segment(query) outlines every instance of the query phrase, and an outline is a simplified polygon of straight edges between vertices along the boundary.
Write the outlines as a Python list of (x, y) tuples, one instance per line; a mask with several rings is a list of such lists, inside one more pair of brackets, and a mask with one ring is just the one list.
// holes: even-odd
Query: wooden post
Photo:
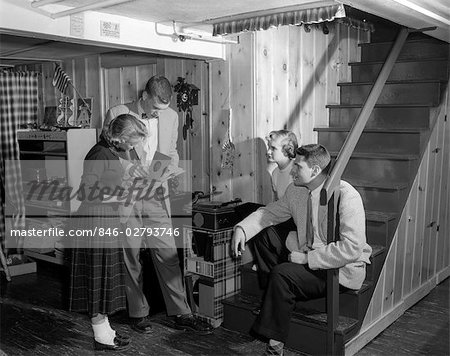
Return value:
[[(326, 300), (327, 314), (327, 355), (336, 355), (335, 340), (335, 329), (336, 331), (339, 315), (339, 288), (338, 269), (329, 269), (327, 272), (327, 296)], [(339, 239), (339, 232), (335, 230), (338, 223), (335, 218), (338, 207), (336, 203), (339, 201), (339, 193), (337, 190), (330, 198), (328, 205), (327, 230), (327, 245)]]
[[(369, 118), (402, 48), (409, 34), (409, 30), (404, 27), (400, 31), (394, 44), (368, 96), (360, 113), (344, 143), (340, 151), (336, 162), (321, 191), (320, 202), (321, 205), (328, 205), (327, 243), (329, 244), (339, 239), (339, 228), (335, 227), (340, 223), (334, 219), (339, 207), (335, 204), (339, 201), (338, 192), (341, 177)], [(327, 355), (335, 355), (335, 331), (339, 316), (339, 290), (338, 269), (327, 270)]]

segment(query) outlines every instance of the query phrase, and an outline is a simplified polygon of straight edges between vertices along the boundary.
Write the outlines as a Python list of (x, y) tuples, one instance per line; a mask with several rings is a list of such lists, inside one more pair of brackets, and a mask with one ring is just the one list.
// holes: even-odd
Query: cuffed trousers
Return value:
[(325, 296), (326, 292), (326, 270), (311, 270), (307, 265), (303, 265), (287, 262), (287, 257), (289, 253), (285, 246), (286, 237), (284, 233), (277, 233), (276, 227), (270, 227), (265, 233), (258, 236), (254, 243), (255, 256), (258, 264), (258, 268), (267, 274), (267, 288), (265, 292), (262, 307), (253, 327), (253, 331), (269, 339), (286, 342), (289, 332), (289, 327), (292, 314), (294, 310), (296, 301), (301, 300), (308, 300)]
[[(124, 241), (124, 260), (127, 272), (125, 279), (129, 316), (135, 318), (148, 316), (150, 307), (143, 291), (143, 267), (140, 260), (140, 250), (144, 247), (149, 248), (162, 292), (168, 315), (179, 315), (192, 313), (187, 301), (182, 272), (180, 268), (175, 238), (182, 239), (181, 233), (178, 237), (173, 235), (172, 225), (169, 217), (161, 202), (156, 200), (140, 201), (135, 203), (134, 212), (126, 223), (132, 236), (127, 236)], [(134, 234), (142, 227), (151, 228), (142, 237), (140, 233)], [(161, 235), (162, 229), (157, 230), (154, 228), (167, 228), (172, 234)], [(159, 231), (159, 236), (155, 236), (155, 231)]]

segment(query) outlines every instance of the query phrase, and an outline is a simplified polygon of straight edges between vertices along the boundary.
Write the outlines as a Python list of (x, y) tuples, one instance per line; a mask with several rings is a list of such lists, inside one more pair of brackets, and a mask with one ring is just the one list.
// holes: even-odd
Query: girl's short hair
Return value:
[(269, 144), (273, 141), (279, 138), (283, 138), (280, 143), (281, 145), (283, 154), (287, 157), (291, 159), (295, 158), (297, 147), (298, 149), (298, 143), (296, 135), (292, 131), (286, 130), (277, 130), (275, 131), (271, 131), (266, 138)]
[(121, 114), (112, 120), (104, 134), (106, 138), (111, 144), (115, 145), (129, 141), (134, 138), (143, 138), (147, 137), (148, 133), (145, 125), (132, 115), (128, 114)]

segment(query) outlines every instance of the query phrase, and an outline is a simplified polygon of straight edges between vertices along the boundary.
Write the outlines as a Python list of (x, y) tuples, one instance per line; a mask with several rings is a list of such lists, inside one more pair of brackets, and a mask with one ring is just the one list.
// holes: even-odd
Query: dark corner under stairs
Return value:
[[(449, 44), (422, 34), (410, 34), (397, 60), (342, 177), (353, 185), (361, 193), (366, 211), (367, 240), (373, 249), (371, 265), (367, 266), (367, 276), (362, 288), (358, 291), (340, 292), (339, 309), (340, 315), (335, 339), (337, 354), (344, 354), (346, 342), (356, 335), (360, 328), (380, 274), (400, 217), (437, 118), (438, 108), (443, 99), (448, 80)], [(329, 105), (329, 127), (316, 129), (319, 142), (327, 147), (335, 159), (342, 146), (367, 97), (392, 46), (394, 38), (386, 38), (382, 32), (378, 38), (372, 37), (372, 42), (361, 44), (361, 62), (351, 63), (352, 83), (339, 83), (341, 100), (339, 105)], [(291, 323), (289, 339), (286, 346), (307, 354), (326, 354), (326, 302), (324, 298), (303, 302), (298, 302)], [(224, 301), (224, 327), (244, 333), (248, 333), (256, 317), (255, 311), (260, 305), (262, 292), (259, 288), (256, 273), (247, 265), (242, 267), (242, 288), (239, 294)], [(392, 37), (392, 30), (384, 32)], [(310, 340), (324, 340), (319, 343)]]

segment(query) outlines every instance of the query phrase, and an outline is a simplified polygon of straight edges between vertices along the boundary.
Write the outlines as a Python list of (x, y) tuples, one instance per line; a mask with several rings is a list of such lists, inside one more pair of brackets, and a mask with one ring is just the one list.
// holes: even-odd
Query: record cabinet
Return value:
[[(241, 281), (240, 258), (235, 259), (231, 257), (231, 241), (235, 219), (229, 207), (222, 209), (218, 207), (209, 211), (203, 208), (197, 209), (193, 206), (193, 226), (185, 226), (183, 231), (184, 245), (184, 269), (188, 294), (191, 298), (191, 306), (196, 315), (214, 327), (219, 327), (223, 320), (223, 309), (222, 300), (234, 295), (240, 291)], [(222, 217), (225, 213), (228, 223), (213, 223), (216, 216)], [(211, 221), (211, 223), (199, 224), (199, 220), (204, 221)], [(199, 217), (198, 213), (202, 214), (202, 218)]]

